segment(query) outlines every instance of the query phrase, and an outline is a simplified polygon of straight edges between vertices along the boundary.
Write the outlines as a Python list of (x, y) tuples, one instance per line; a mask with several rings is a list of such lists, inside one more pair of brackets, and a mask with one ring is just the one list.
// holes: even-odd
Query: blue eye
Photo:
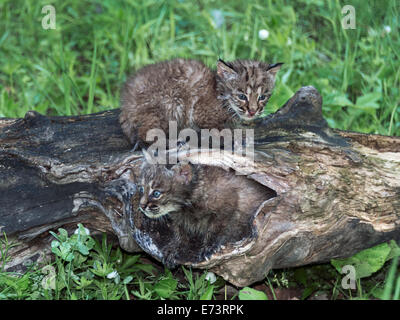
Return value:
[(267, 99), (266, 98), (266, 96), (264, 95), (260, 95), (258, 99), (260, 101)]
[(144, 193), (144, 187), (142, 186), (141, 185), (138, 189), (140, 193)]
[(159, 198), (161, 196), (161, 192), (157, 190), (153, 192), (153, 198)]
[(241, 100), (242, 100), (246, 101), (247, 99), (246, 95), (242, 94), (238, 94), (238, 98)]

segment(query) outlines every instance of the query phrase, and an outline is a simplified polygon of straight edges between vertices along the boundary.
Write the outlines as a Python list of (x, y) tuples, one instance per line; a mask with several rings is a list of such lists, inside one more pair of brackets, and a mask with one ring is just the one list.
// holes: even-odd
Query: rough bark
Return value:
[(332, 258), (346, 257), (371, 246), (393, 239), (400, 241), (400, 138), (330, 130), (322, 116), (322, 98), (313, 87), (303, 87), (278, 112), (245, 126), (254, 129), (255, 137), (254, 160), (236, 154), (199, 150), (181, 151), (178, 157), (194, 163), (220, 166), (253, 179), (276, 193), (275, 197), (263, 200), (257, 212), (249, 212), (249, 222), (253, 227), (252, 231), (240, 241), (221, 243), (217, 242), (205, 257), (196, 241), (170, 242), (172, 232), (180, 232), (168, 221), (149, 220), (135, 209), (136, 194), (135, 177), (139, 174), (142, 157), (141, 152), (131, 152), (131, 147), (124, 137), (118, 124), (118, 109), (92, 115), (69, 117), (47, 117), (29, 111), (23, 119), (0, 119), (0, 224), (8, 235), (22, 243), (11, 252), (12, 259), (8, 267), (16, 268), (28, 258), (38, 259), (38, 251), (45, 249), (49, 239), (48, 231), (62, 226), (70, 230), (79, 222), (93, 230), (109, 232), (116, 235), (122, 248), (131, 252), (142, 249), (161, 261), (166, 251), (176, 250), (175, 263), (210, 269), (234, 284), (244, 286), (263, 278), (269, 269), (295, 266), (328, 261)]

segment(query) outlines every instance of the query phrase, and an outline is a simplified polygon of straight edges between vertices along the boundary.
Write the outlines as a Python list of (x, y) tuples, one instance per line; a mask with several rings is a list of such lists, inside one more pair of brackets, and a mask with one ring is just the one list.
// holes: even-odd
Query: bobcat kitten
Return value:
[(212, 237), (221, 241), (238, 241), (251, 231), (251, 217), (255, 212), (262, 202), (276, 195), (273, 191), (246, 177), (212, 166), (204, 166), (178, 163), (169, 169), (166, 165), (152, 164), (144, 162), (138, 184), (138, 189), (140, 193), (139, 210), (148, 217), (153, 219), (165, 216), (170, 217), (175, 225), (186, 234), (185, 238), (198, 237), (206, 242)]
[(167, 134), (170, 121), (177, 121), (178, 131), (185, 128), (202, 129), (222, 129), (229, 123), (238, 119), (249, 120), (261, 114), (271, 94), (275, 84), (275, 76), (283, 63), (267, 64), (259, 61), (243, 60), (238, 60), (231, 62), (218, 61), (216, 72), (211, 70), (200, 61), (179, 59), (161, 62), (143, 67), (132, 77), (128, 79), (121, 93), (121, 108), (120, 121), (123, 132), (133, 144), (139, 141), (146, 141), (146, 134), (148, 130), (155, 128), (161, 129)]

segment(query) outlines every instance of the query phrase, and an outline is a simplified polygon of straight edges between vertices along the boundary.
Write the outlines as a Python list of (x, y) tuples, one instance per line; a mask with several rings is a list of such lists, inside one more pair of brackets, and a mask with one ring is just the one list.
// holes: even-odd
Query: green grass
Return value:
[[(276, 90), (267, 107), (267, 112), (274, 112), (302, 86), (313, 85), (321, 92), (324, 100), (323, 112), (330, 126), (346, 130), (400, 136), (400, 39), (399, 34), (400, 4), (398, 0), (350, 1), (356, 10), (356, 30), (341, 29), (341, 7), (347, 3), (343, 1), (302, 0), (226, 1), (199, 0), (195, 1), (179, 0), (174, 1), (142, 0), (119, 1), (113, 0), (91, 1), (69, 0), (52, 2), (56, 9), (56, 30), (43, 30), (41, 8), (50, 3), (46, 0), (1, 0), (0, 8), (0, 117), (22, 117), (30, 109), (49, 115), (69, 115), (86, 114), (119, 107), (119, 91), (128, 74), (147, 64), (176, 57), (198, 58), (213, 67), (219, 57), (225, 59), (246, 58), (285, 63), (278, 75)], [(0, 298), (17, 299), (126, 299), (131, 298), (154, 299), (213, 298), (223, 284), (211, 285), (205, 278), (205, 273), (181, 269), (178, 274), (165, 271), (152, 274), (137, 257), (133, 258), (101, 243), (90, 249), (82, 268), (55, 254), (54, 259), (50, 264), (56, 272), (58, 286), (55, 290), (44, 289), (42, 282), (47, 275), (36, 265), (25, 275), (18, 277), (0, 270)], [(303, 298), (322, 290), (334, 298), (371, 298), (378, 288), (379, 297), (399, 298), (400, 284), (396, 266), (389, 268), (390, 263), (373, 279), (359, 281), (356, 292), (345, 292), (340, 288), (339, 275), (330, 265), (300, 269), (286, 270), (268, 275), (263, 286), (276, 298), (274, 289), (281, 289), (291, 285), (301, 287)], [(257, 36), (260, 29), (269, 30), (269, 37), (263, 41)], [(116, 270), (120, 279), (108, 279), (106, 272)], [(220, 24), (213, 17), (221, 14), (225, 20)], [(0, 262), (4, 265), (6, 251), (2, 249)], [(119, 264), (130, 261), (125, 269)], [(391, 32), (385, 32), (385, 26), (390, 26)]]
[[(400, 45), (399, 30), (400, 4), (397, 0), (351, 1), (356, 10), (356, 30), (341, 29), (341, 9), (343, 1), (300, 0), (294, 1), (225, 1), (218, 4), (214, 1), (203, 0), (193, 1), (113, 1), (82, 1), (70, 0), (53, 2), (56, 9), (56, 30), (44, 30), (41, 25), (41, 9), (48, 1), (0, 1), (0, 116), (21, 118), (30, 108), (45, 114), (60, 115), (83, 114), (119, 107), (119, 90), (127, 75), (143, 65), (179, 56), (201, 59), (213, 67), (218, 57), (226, 59), (247, 58), (286, 63), (280, 72), (276, 90), (267, 108), (268, 112), (276, 111), (300, 86), (314, 85), (324, 96), (324, 115), (332, 127), (370, 133), (400, 136)], [(215, 23), (212, 10), (219, 10), (224, 19), (222, 24)], [(259, 29), (267, 29), (270, 35), (265, 41), (258, 38)], [(384, 26), (390, 26), (391, 33), (385, 32)]]
[(1, 256), (0, 265), (0, 299), (53, 300), (86, 300), (99, 299), (103, 300), (160, 299), (204, 299), (209, 300), (213, 297), (214, 289), (220, 287), (224, 284), (221, 280), (212, 285), (206, 278), (208, 272), (204, 272), (200, 275), (194, 275), (192, 271), (182, 267), (183, 274), (178, 282), (177, 276), (180, 270), (176, 270), (174, 275), (169, 269), (161, 270), (148, 263), (142, 263), (140, 255), (131, 255), (124, 253), (118, 248), (114, 248), (105, 235), (100, 239), (96, 240), (86, 233), (82, 225), (78, 227), (79, 233), (69, 236), (64, 229), (59, 229), (57, 234), (52, 232), (54, 239), (51, 244), (53, 259), (41, 265), (31, 264), (23, 275), (4, 271), (5, 262), (9, 259), (7, 252), (13, 244), (9, 243), (6, 236), (0, 239)]
[[(263, 282), (256, 284), (252, 287), (234, 288), (217, 276), (213, 281), (207, 271), (187, 269), (183, 266), (172, 271), (165, 269), (159, 264), (137, 255), (128, 254), (109, 243), (104, 233), (101, 239), (96, 239), (89, 235), (82, 225), (78, 225), (77, 232), (70, 236), (65, 229), (58, 229), (58, 233), (51, 232), (54, 238), (51, 244), (52, 254), (51, 259), (40, 264), (35, 263), (27, 266), (27, 270), (23, 274), (4, 270), (5, 264), (10, 261), (9, 250), (17, 244), (9, 242), (5, 234), (0, 239), (0, 300), (18, 299), (31, 300), (122, 300), (142, 299), (147, 300), (161, 299), (176, 300), (180, 299), (191, 300), (233, 299), (248, 300), (277, 300), (283, 298), (282, 293), (295, 290), (294, 298), (301, 299), (317, 298), (323, 296), (327, 299), (400, 299), (400, 275), (398, 267), (399, 247), (393, 242), (366, 250), (358, 254), (366, 257), (363, 261), (357, 260), (353, 263), (343, 260), (342, 264), (352, 264), (356, 269), (359, 276), (355, 290), (344, 290), (340, 284), (343, 277), (337, 264), (327, 264), (280, 270), (270, 271)], [(380, 251), (383, 257), (377, 256)], [(228, 286), (231, 290), (228, 295)]]

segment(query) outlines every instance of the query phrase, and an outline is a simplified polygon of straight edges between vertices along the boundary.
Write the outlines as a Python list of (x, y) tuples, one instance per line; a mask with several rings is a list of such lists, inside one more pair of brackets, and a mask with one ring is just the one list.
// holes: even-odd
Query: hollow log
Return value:
[[(95, 233), (106, 232), (117, 237), (122, 248), (130, 252), (144, 251), (163, 262), (166, 254), (174, 252), (172, 263), (210, 269), (237, 286), (245, 286), (262, 279), (271, 268), (284, 268), (328, 261), (333, 258), (347, 257), (361, 250), (392, 239), (400, 242), (400, 138), (335, 130), (329, 128), (322, 115), (322, 98), (314, 87), (303, 87), (277, 112), (266, 117), (241, 125), (241, 129), (254, 129), (254, 152), (252, 156), (218, 150), (191, 149), (178, 151), (178, 158), (199, 165), (217, 166), (255, 181), (266, 188), (266, 196), (260, 200), (258, 208), (246, 216), (250, 231), (240, 239), (232, 235), (232, 240), (223, 240), (217, 235), (205, 244), (199, 239), (173, 236), (183, 232), (168, 219), (149, 219), (137, 210), (138, 195), (135, 184), (143, 158), (141, 151), (132, 152), (132, 147), (124, 137), (118, 122), (119, 109), (90, 115), (66, 117), (46, 117), (30, 110), (23, 119), (0, 119), (0, 226), (9, 238), (20, 243), (10, 251), (11, 259), (6, 266), (9, 270), (20, 270), (26, 261), (43, 259), (49, 251), (50, 231), (62, 227), (72, 232), (78, 223), (82, 223)], [(227, 223), (226, 230), (234, 232), (237, 221)]]

